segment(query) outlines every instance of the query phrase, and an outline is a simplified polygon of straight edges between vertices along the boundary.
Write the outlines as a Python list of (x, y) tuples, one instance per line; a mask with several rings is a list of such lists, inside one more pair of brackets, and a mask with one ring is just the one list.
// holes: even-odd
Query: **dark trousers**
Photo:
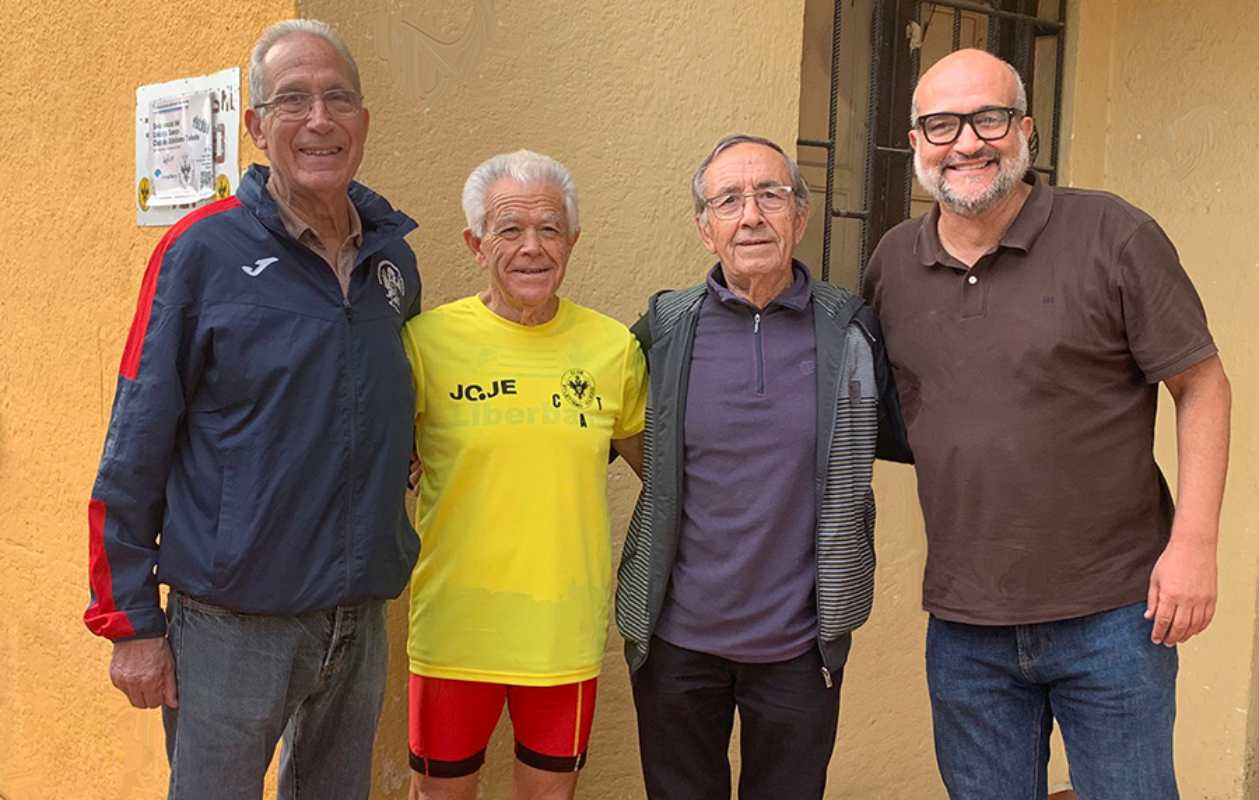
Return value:
[(677, 647), (653, 637), (648, 660), (631, 678), (637, 714), (641, 760), (649, 800), (730, 800), (730, 764), (727, 756), (735, 709), (740, 714), (741, 736), (740, 800), (808, 800), (822, 797), (837, 729), (841, 670), (832, 675), (833, 687), (825, 686), (820, 655), (814, 647), (798, 658), (776, 663), (742, 663)]

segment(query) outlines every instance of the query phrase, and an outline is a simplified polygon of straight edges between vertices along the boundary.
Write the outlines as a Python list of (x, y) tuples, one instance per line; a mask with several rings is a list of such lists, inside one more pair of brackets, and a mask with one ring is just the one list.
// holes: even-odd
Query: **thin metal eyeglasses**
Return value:
[(926, 114), (919, 117), (917, 125), (928, 142), (934, 145), (950, 145), (959, 138), (964, 126), (969, 124), (978, 139), (985, 141), (993, 141), (1001, 139), (1008, 134), (1013, 119), (1017, 116), (1022, 116), (1022, 112), (1012, 107), (987, 107), (967, 114), (948, 112)]
[(751, 197), (760, 211), (768, 214), (780, 212), (789, 205), (794, 189), (786, 184), (760, 187), (747, 192), (727, 192), (705, 199), (705, 204), (718, 219), (734, 219), (742, 214), (747, 198)]
[(363, 96), (353, 91), (337, 89), (317, 94), (305, 92), (286, 92), (274, 95), (270, 100), (253, 105), (255, 109), (262, 110), (270, 108), (277, 117), (293, 120), (306, 118), (311, 112), (317, 99), (321, 102), (329, 116), (344, 118), (352, 117), (363, 109)]

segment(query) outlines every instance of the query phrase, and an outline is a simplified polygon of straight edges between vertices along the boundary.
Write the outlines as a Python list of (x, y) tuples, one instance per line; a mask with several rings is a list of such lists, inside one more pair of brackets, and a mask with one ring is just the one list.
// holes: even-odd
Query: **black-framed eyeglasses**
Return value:
[(790, 203), (793, 193), (793, 187), (786, 185), (771, 185), (744, 192), (727, 192), (705, 199), (705, 203), (715, 216), (721, 219), (734, 219), (742, 214), (747, 198), (751, 197), (760, 211), (764, 213), (775, 213), (783, 211)]
[(363, 109), (363, 96), (355, 91), (336, 89), (317, 94), (305, 92), (285, 92), (277, 94), (266, 102), (254, 104), (254, 108), (260, 110), (270, 109), (277, 117), (285, 119), (305, 119), (311, 112), (317, 99), (321, 102), (329, 116), (344, 118), (352, 117)]
[(1011, 107), (990, 107), (980, 109), (970, 113), (939, 112), (920, 116), (916, 124), (928, 142), (935, 145), (945, 145), (954, 143), (960, 136), (964, 126), (969, 123), (977, 138), (985, 141), (992, 141), (1001, 139), (1007, 135), (1014, 117), (1023, 115), (1018, 109)]

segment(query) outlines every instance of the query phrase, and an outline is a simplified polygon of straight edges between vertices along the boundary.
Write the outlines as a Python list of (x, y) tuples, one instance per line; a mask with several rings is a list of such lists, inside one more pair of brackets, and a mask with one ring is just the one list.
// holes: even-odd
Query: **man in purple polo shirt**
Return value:
[(793, 254), (808, 220), (808, 189), (795, 163), (772, 141), (738, 134), (722, 139), (698, 168), (692, 183), (699, 237), (718, 260), (699, 287), (659, 293), (634, 329), (648, 358), (651, 387), (644, 441), (644, 485), (627, 538), (617, 589), (617, 622), (627, 643), (647, 793), (654, 800), (729, 800), (731, 779), (727, 754), (735, 709), (741, 720), (742, 764), (738, 796), (744, 800), (821, 798), (837, 728), (840, 679), (854, 629), (868, 617), (872, 597), (874, 507), (869, 478), (875, 453), (907, 459), (878, 324), (869, 306), (844, 290), (814, 280)]

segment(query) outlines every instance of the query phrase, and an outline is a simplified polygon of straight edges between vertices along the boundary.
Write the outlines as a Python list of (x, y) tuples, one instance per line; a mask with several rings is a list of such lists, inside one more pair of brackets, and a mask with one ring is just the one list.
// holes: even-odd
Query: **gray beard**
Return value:
[(1019, 131), (1020, 147), (1016, 156), (1000, 158), (998, 173), (992, 183), (978, 196), (964, 198), (956, 195), (944, 176), (944, 166), (939, 166), (929, 173), (921, 162), (919, 154), (915, 152), (913, 162), (915, 175), (919, 183), (940, 205), (961, 216), (972, 217), (980, 215), (996, 206), (1007, 197), (1031, 166), (1031, 161), (1027, 138)]

